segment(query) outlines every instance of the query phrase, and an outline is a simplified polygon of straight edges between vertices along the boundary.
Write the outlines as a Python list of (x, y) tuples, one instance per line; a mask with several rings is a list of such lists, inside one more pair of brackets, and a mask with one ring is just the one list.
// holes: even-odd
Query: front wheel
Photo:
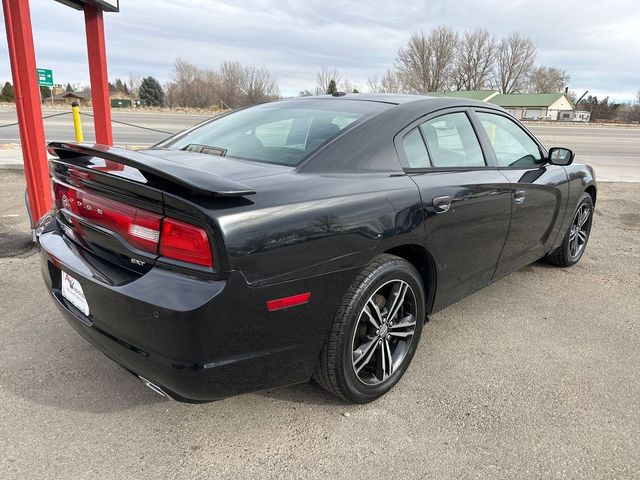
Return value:
[(346, 294), (336, 314), (328, 337), (323, 346), (315, 369), (314, 380), (326, 390), (350, 402), (365, 403), (375, 400), (391, 389), (400, 379), (410, 363), (419, 342), (425, 317), (425, 296), (421, 278), (416, 269), (404, 259), (386, 254), (375, 258), (358, 276)]
[(547, 255), (546, 260), (550, 263), (558, 266), (567, 267), (576, 264), (580, 259), (584, 252), (589, 238), (592, 225), (594, 207), (592, 198), (588, 193), (584, 193), (581, 197), (579, 201), (570, 226), (561, 245), (556, 249)]

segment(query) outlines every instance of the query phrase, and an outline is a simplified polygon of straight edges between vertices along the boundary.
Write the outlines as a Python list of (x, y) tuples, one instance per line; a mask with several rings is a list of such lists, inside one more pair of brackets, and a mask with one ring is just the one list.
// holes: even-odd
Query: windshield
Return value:
[(190, 131), (175, 135), (157, 146), (238, 158), (259, 162), (295, 166), (299, 164), (311, 154), (349, 128), (389, 106), (383, 103), (351, 100), (305, 100), (270, 103), (236, 111), (206, 123)]

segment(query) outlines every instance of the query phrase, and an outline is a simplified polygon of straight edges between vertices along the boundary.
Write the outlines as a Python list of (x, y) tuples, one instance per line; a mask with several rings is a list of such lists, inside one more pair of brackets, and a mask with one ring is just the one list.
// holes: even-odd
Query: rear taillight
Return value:
[(204, 229), (170, 218), (165, 218), (163, 222), (160, 243), (160, 255), (169, 258), (185, 262), (209, 267), (213, 267), (213, 262), (208, 235)]
[(55, 182), (53, 186), (56, 206), (60, 209), (66, 209), (81, 219), (114, 232), (134, 247), (149, 253), (157, 254), (162, 219), (161, 215), (153, 213), (79, 189)]
[[(56, 207), (70, 212), (80, 219), (113, 232), (134, 247), (154, 255), (159, 254), (170, 259), (207, 267), (213, 267), (212, 249), (207, 232), (201, 228), (175, 219), (169, 218), (73, 187), (54, 181), (53, 190)], [(72, 223), (81, 231), (83, 227), (71, 218)]]

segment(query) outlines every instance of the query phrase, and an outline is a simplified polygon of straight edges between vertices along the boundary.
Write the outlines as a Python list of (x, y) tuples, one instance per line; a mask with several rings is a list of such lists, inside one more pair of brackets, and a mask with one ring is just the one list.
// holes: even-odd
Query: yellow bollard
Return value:
[(79, 106), (78, 102), (74, 101), (72, 104), (73, 122), (74, 123), (75, 137), (77, 143), (82, 143), (83, 141), (82, 123), (81, 122)]

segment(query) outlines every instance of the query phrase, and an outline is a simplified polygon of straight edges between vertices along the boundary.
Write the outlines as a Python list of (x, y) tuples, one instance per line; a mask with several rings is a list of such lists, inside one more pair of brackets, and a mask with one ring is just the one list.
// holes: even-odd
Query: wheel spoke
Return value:
[(366, 306), (370, 308), (369, 313), (372, 313), (372, 316), (379, 326), (382, 324), (382, 313), (380, 310), (380, 308), (373, 298), (372, 296)]
[(584, 226), (589, 218), (590, 213), (588, 207), (584, 209), (579, 222), (579, 226), (582, 227)]
[(400, 332), (393, 331), (389, 332), (389, 336), (404, 338), (412, 336), (415, 333), (412, 331), (404, 331)]
[[(364, 311), (365, 315), (367, 316), (369, 321), (376, 329), (380, 329), (380, 317), (378, 314), (378, 319), (374, 318), (374, 314), (371, 313), (369, 304), (373, 303), (377, 310), (377, 306), (375, 306), (375, 303), (370, 300), (370, 302), (365, 306)], [(379, 313), (379, 310), (376, 311)]]
[(391, 331), (402, 328), (415, 327), (416, 323), (412, 315), (407, 315), (409, 316), (403, 317), (398, 323), (388, 326)]
[(382, 379), (384, 380), (390, 376), (393, 372), (393, 359), (391, 351), (390, 346), (387, 339), (384, 339), (380, 344), (382, 352), (381, 359), (382, 357)]
[(581, 244), (585, 244), (587, 239), (587, 234), (584, 230), (580, 230), (578, 233), (578, 238)]
[(404, 282), (399, 282), (397, 288), (395, 285), (390, 296), (387, 302), (387, 316), (388, 320), (392, 320), (397, 314), (404, 301), (408, 289), (408, 285)]
[[(376, 345), (378, 344), (378, 340), (379, 339), (375, 338), (367, 343), (362, 345), (355, 350), (354, 353), (353, 365), (356, 372), (357, 373), (366, 365), (368, 364), (376, 349)], [(356, 358), (355, 355), (359, 355)]]

